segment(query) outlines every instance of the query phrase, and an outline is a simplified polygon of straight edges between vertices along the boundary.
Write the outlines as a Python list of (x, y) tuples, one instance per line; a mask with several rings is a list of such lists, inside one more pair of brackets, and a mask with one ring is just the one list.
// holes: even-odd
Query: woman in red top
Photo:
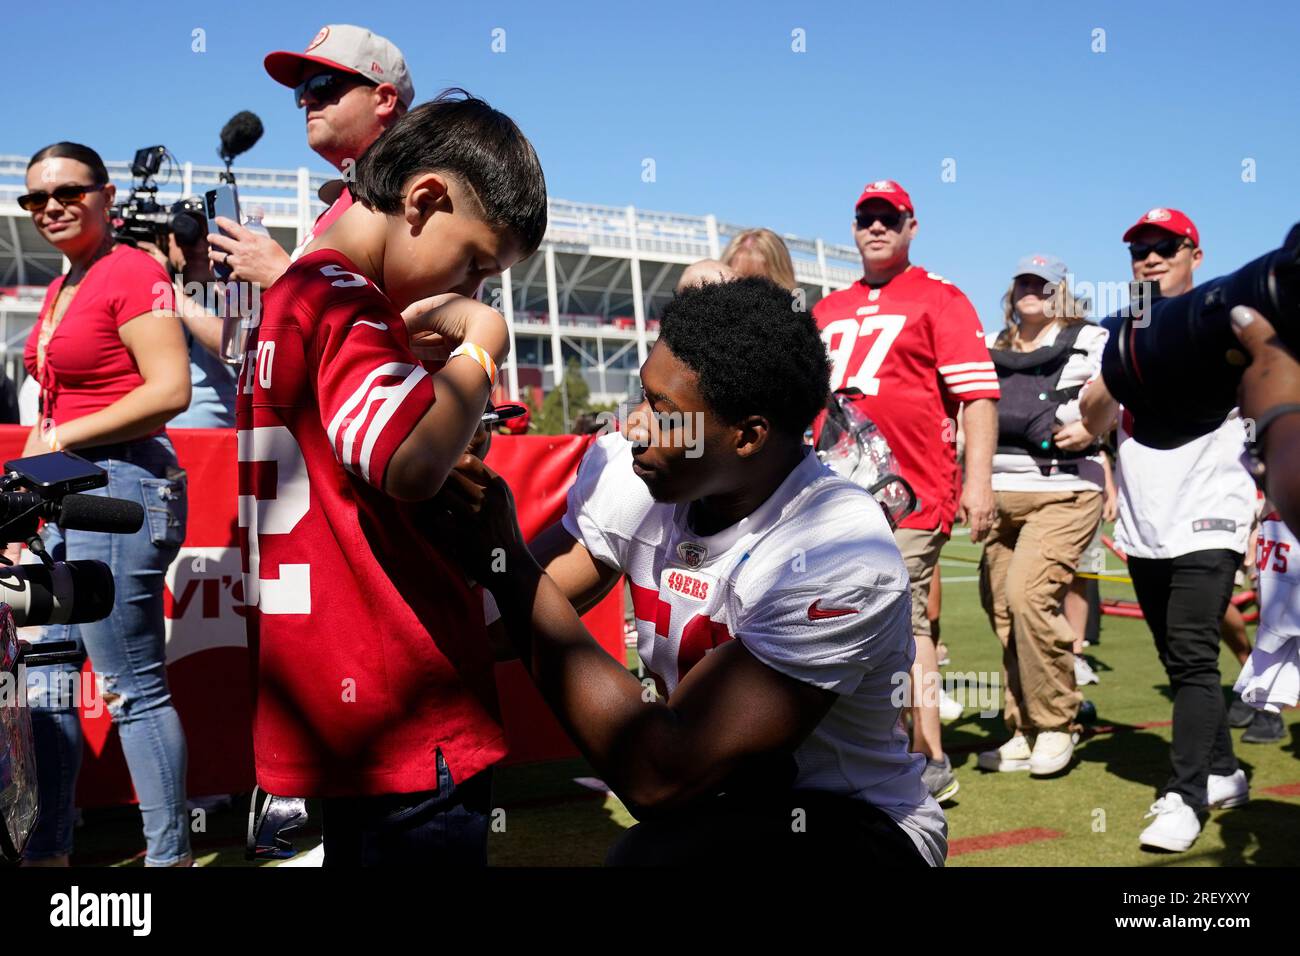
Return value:
[[(41, 418), (26, 442), (25, 456), (67, 448), (106, 469), (109, 485), (92, 493), (140, 501), (147, 518), (136, 535), (91, 534), (47, 525), (44, 545), (56, 559), (100, 559), (112, 568), (116, 586), (115, 607), (108, 619), (90, 624), (45, 627), (42, 640), (82, 640), (94, 667), (105, 704), (118, 730), (142, 813), (147, 846), (146, 865), (185, 865), (191, 862), (185, 794), (186, 748), (180, 721), (170, 699), (165, 672), (163, 601), (164, 575), (185, 536), (185, 480), (163, 425), (190, 403), (189, 359), (181, 326), (171, 308), (171, 281), (159, 264), (144, 252), (116, 241), (109, 218), (115, 192), (99, 154), (83, 145), (63, 142), (39, 150), (28, 164), (26, 194), (18, 199), (43, 237), (68, 258), (70, 271), (52, 282), (25, 351), (26, 369), (41, 385)], [(27, 862), (66, 866), (71, 849), (75, 791), (83, 740), (73, 701), (87, 697), (68, 693), (76, 684), (43, 678), (28, 684), (37, 745), (41, 811), (26, 853)]]

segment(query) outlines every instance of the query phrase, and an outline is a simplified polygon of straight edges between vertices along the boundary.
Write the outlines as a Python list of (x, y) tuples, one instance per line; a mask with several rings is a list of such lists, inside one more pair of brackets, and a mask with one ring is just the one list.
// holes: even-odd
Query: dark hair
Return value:
[(661, 317), (660, 339), (673, 354), (697, 373), (701, 395), (716, 414), (732, 424), (752, 414), (762, 415), (778, 430), (800, 438), (828, 401), (830, 365), (824, 343), (809, 312), (794, 309), (792, 293), (766, 278), (752, 277), (685, 289), (667, 303)]
[(539, 248), (547, 224), (547, 202), (544, 175), (533, 147), (511, 118), (460, 88), (446, 89), (435, 99), (411, 109), (379, 137), (358, 159), (352, 191), (355, 199), (374, 210), (392, 215), (401, 210), (405, 187), (413, 176), (430, 171), (443, 172), (457, 177), (473, 191), (490, 226), (507, 229), (521, 244), (524, 257)]
[(80, 162), (89, 167), (92, 173), (94, 186), (107, 184), (110, 180), (105, 164), (99, 154), (89, 147), (75, 142), (62, 141), (47, 146), (36, 152), (29, 161), (27, 168), (29, 170), (37, 163), (48, 158), (67, 158)]

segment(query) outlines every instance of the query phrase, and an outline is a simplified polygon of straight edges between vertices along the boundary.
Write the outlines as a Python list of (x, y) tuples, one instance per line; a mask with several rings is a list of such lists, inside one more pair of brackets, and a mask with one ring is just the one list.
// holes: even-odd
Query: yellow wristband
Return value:
[(450, 353), (448, 361), (460, 355), (465, 355), (475, 360), (488, 376), (490, 389), (495, 387), (497, 375), (497, 366), (490, 353), (485, 349), (473, 343), (465, 342)]

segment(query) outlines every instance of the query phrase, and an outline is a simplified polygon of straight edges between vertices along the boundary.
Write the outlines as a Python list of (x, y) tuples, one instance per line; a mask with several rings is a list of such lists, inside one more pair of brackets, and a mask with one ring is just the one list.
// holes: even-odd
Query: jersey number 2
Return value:
[(309, 614), (311, 609), (310, 564), (280, 563), (278, 579), (260, 578), (261, 536), (289, 534), (308, 512), (310, 488), (307, 470), (300, 448), (289, 429), (283, 426), (263, 426), (237, 432), (238, 460), (242, 463), (270, 462), (274, 464), (276, 477), (275, 496), (264, 500), (254, 495), (239, 495), (238, 507), (240, 527), (248, 529), (248, 570), (243, 579), (245, 603), (249, 606), (259, 606), (262, 614)]
[[(906, 315), (881, 314), (858, 317), (839, 319), (828, 324), (821, 333), (833, 362), (831, 382), (833, 388), (857, 387), (866, 395), (875, 396), (879, 394), (880, 380), (877, 375), (893, 343), (906, 323)], [(857, 369), (850, 368), (858, 339), (874, 335), (875, 337)]]

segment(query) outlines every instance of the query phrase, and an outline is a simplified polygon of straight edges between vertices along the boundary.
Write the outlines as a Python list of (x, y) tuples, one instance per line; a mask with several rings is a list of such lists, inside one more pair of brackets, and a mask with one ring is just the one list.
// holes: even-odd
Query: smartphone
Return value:
[[(237, 223), (241, 222), (238, 194), (234, 184), (223, 184), (204, 193), (204, 203), (209, 235), (224, 234), (215, 223), (216, 216), (225, 217)], [(213, 265), (213, 270), (218, 279), (225, 280), (230, 277), (231, 271), (225, 264)]]
[(16, 472), (31, 489), (53, 490), (66, 494), (107, 486), (107, 472), (96, 464), (69, 452), (55, 452), (5, 462), (6, 472)]

